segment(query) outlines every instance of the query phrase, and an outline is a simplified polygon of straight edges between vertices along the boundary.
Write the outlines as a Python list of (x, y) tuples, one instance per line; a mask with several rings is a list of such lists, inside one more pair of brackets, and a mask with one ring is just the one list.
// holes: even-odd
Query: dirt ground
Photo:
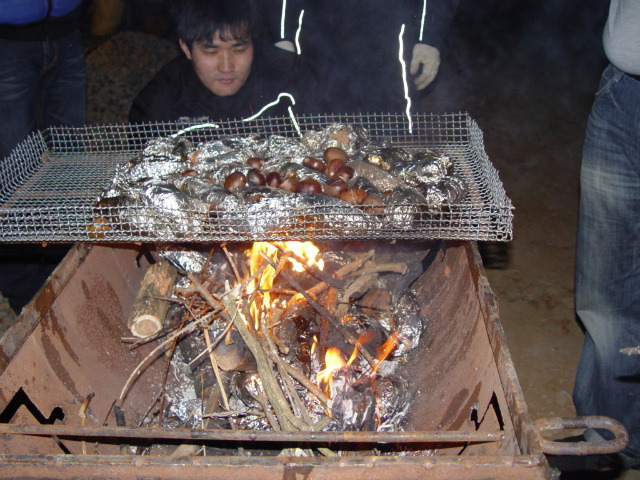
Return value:
[[(423, 103), (424, 110), (435, 112), (467, 111), (475, 119), (484, 133), (486, 152), (496, 167), (515, 208), (513, 241), (506, 244), (480, 244), (491, 287), (499, 299), (500, 315), (515, 366), (532, 418), (575, 415), (571, 397), (574, 376), (584, 334), (574, 318), (573, 281), (580, 159), (587, 117), (605, 60), (601, 45), (601, 34), (609, 3), (595, 0), (555, 0), (506, 2), (499, 0), (462, 0), (437, 80), (431, 87)], [(126, 121), (127, 95), (133, 95), (173, 53), (173, 44), (136, 33), (140, 41), (136, 50), (120, 50), (112, 43), (94, 51), (87, 67), (90, 74), (88, 123), (115, 123)], [(110, 47), (120, 59), (107, 71), (99, 57)], [(126, 81), (126, 95), (119, 95), (116, 101), (104, 101), (105, 97), (114, 96), (109, 86)], [(627, 472), (619, 476), (610, 474), (588, 478), (640, 479), (640, 472)], [(138, 72), (132, 75), (128, 65), (137, 65)]]

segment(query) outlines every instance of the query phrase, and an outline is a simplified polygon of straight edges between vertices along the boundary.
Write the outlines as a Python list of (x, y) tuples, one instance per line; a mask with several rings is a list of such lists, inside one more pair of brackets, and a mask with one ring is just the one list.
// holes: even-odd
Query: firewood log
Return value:
[(133, 335), (143, 338), (156, 333), (162, 329), (165, 316), (170, 303), (162, 298), (170, 295), (177, 276), (177, 270), (172, 265), (165, 261), (160, 262), (150, 265), (146, 272), (135, 300), (128, 321), (128, 325)]

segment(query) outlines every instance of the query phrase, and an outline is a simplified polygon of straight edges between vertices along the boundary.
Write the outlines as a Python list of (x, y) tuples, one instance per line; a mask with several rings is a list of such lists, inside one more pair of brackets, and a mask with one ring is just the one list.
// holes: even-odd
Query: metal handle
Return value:
[[(539, 443), (543, 452), (547, 454), (558, 455), (575, 455), (608, 454), (615, 453), (623, 449), (628, 444), (628, 434), (624, 426), (619, 422), (611, 418), (603, 416), (584, 416), (580, 417), (558, 417), (537, 419), (534, 423), (534, 427), (537, 431)], [(606, 441), (562, 442), (548, 440), (542, 437), (542, 432), (552, 430), (577, 429), (594, 428), (607, 430), (614, 434), (614, 439)]]

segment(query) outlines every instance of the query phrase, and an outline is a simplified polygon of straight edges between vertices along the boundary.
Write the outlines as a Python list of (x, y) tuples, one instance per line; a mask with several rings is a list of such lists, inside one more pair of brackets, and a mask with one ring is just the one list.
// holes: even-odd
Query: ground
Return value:
[[(498, 0), (461, 0), (438, 77), (423, 101), (423, 109), (434, 112), (469, 112), (484, 133), (485, 149), (496, 168), (515, 207), (513, 241), (505, 244), (480, 244), (490, 284), (498, 298), (500, 315), (516, 370), (532, 418), (575, 415), (571, 397), (574, 376), (584, 334), (575, 319), (573, 305), (575, 244), (581, 150), (587, 117), (605, 60), (601, 45), (601, 34), (609, 3), (595, 0), (557, 0), (506, 2)], [(87, 123), (124, 123), (131, 98), (167, 59), (177, 53), (174, 43), (139, 32), (122, 32), (88, 55), (89, 90)], [(640, 479), (640, 472), (627, 472), (619, 476), (611, 474), (592, 478)]]

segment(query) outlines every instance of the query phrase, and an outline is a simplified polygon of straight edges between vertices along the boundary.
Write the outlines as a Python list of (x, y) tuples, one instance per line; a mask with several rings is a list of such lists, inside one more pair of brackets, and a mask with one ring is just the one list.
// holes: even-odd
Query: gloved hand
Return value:
[(422, 72), (414, 80), (416, 87), (421, 90), (427, 87), (434, 79), (438, 71), (440, 63), (440, 53), (438, 49), (422, 43), (418, 43), (413, 46), (412, 58), (410, 66), (410, 72), (413, 76), (417, 74), (422, 66)]
[(274, 45), (279, 48), (287, 51), (294, 52), (295, 54), (295, 49), (294, 44), (290, 41), (286, 40), (277, 41)]

